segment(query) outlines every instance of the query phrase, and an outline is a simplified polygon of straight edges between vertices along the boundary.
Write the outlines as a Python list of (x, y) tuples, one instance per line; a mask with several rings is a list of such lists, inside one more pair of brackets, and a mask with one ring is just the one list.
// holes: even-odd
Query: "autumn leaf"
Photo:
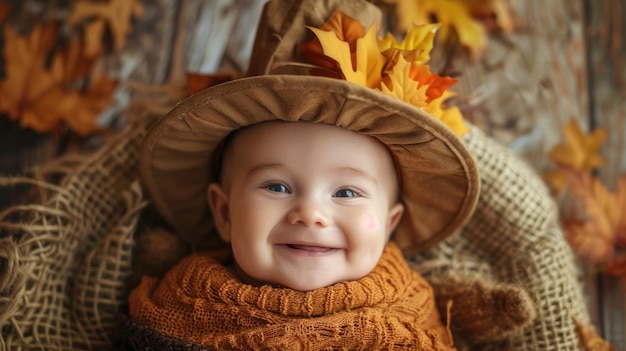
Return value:
[(504, 33), (510, 33), (514, 27), (509, 11), (502, 0), (386, 0), (385, 2), (395, 4), (397, 21), (395, 23), (395, 30), (399, 32), (405, 31), (413, 24), (423, 24), (436, 23), (440, 24), (441, 28), (438, 34), (437, 41), (446, 44), (454, 44), (458, 41), (462, 46), (468, 49), (472, 58), (477, 59), (484, 53), (487, 43), (487, 30), (499, 30)]
[(606, 130), (599, 128), (587, 135), (580, 128), (577, 121), (572, 118), (568, 123), (562, 126), (565, 142), (556, 146), (549, 152), (548, 157), (550, 159), (558, 165), (570, 167), (576, 170), (583, 171), (588, 171), (602, 165), (604, 161), (598, 153), (600, 148), (606, 137)]
[[(365, 29), (360, 22), (353, 18), (342, 13), (341, 11), (335, 10), (327, 21), (319, 27), (320, 30), (332, 32), (336, 34), (338, 40), (347, 42), (351, 53), (352, 67), (356, 64), (354, 54), (356, 51), (356, 41), (366, 35)], [(311, 41), (299, 45), (300, 52), (313, 63), (321, 67), (333, 70), (339, 68), (337, 61), (325, 54), (318, 38), (314, 37)]]
[(588, 329), (581, 323), (577, 320), (574, 320), (575, 325), (578, 333), (583, 345), (583, 350), (588, 351), (615, 351), (614, 347), (611, 345), (600, 336), (595, 328)]
[(112, 94), (117, 82), (103, 78), (94, 80), (89, 86), (73, 87), (68, 83), (68, 79), (73, 78), (80, 63), (85, 62), (83, 49), (71, 42), (64, 50), (54, 54), (46, 67), (46, 61), (58, 37), (57, 26), (53, 23), (36, 25), (28, 36), (17, 35), (8, 25), (4, 27), (6, 70), (6, 78), (0, 81), (0, 112), (4, 112), (13, 120), (19, 120), (21, 126), (40, 132), (54, 132), (60, 130), (63, 123), (67, 123), (73, 130), (82, 135), (86, 135), (100, 130), (96, 122), (97, 115), (112, 102)]
[(131, 30), (131, 18), (138, 17), (143, 13), (143, 8), (140, 2), (136, 0), (111, 0), (103, 2), (97, 2), (85, 0), (80, 0), (75, 2), (74, 6), (67, 21), (72, 26), (78, 25), (80, 22), (94, 18), (98, 21), (102, 20), (106, 22), (112, 36), (114, 49), (117, 51), (121, 50), (125, 45), (127, 36)]
[(64, 48), (60, 51), (54, 54), (61, 56), (64, 63), (63, 72), (63, 81), (70, 84), (77, 80), (82, 79), (90, 75), (95, 64), (104, 52), (103, 39), (105, 29), (103, 21), (94, 21), (85, 25), (82, 31), (82, 35), (68, 42)]
[(387, 95), (398, 99), (404, 101), (417, 107), (424, 108), (427, 104), (426, 87), (419, 88), (419, 82), (416, 81), (410, 78), (409, 74), (411, 70), (411, 63), (404, 60), (404, 58), (400, 57), (390, 73), (385, 80), (389, 82), (381, 85), (381, 92)]
[(418, 81), (420, 87), (427, 86), (426, 94), (427, 98), (427, 102), (429, 102), (440, 97), (452, 86), (457, 82), (457, 80), (449, 77), (443, 77), (437, 74), (431, 73), (429, 67), (425, 65), (413, 65), (409, 74), (412, 79)]
[(609, 260), (613, 256), (615, 243), (619, 227), (623, 221), (623, 209), (619, 208), (619, 198), (616, 193), (609, 191), (599, 180), (584, 172), (563, 168), (562, 170), (568, 188), (576, 198), (580, 200), (586, 212), (584, 218), (578, 218), (563, 221), (563, 226), (568, 240), (575, 251), (594, 265)]
[(419, 25), (423, 24), (438, 23), (440, 27), (437, 40), (446, 43), (453, 43), (457, 41), (464, 47), (468, 49), (472, 57), (477, 58), (485, 51), (487, 41), (486, 31), (479, 22), (472, 18), (471, 10), (468, 6), (465, 1), (453, 0), (397, 0), (388, 2), (396, 3), (396, 12), (398, 17), (397, 30), (404, 31), (408, 29), (412, 23)]
[(384, 63), (384, 58), (380, 53), (377, 47), (376, 40), (375, 28), (371, 27), (363, 38), (356, 40), (355, 63), (353, 66), (352, 54), (348, 43), (340, 40), (334, 32), (326, 31), (310, 27), (319, 40), (325, 55), (337, 61), (342, 72), (346, 80), (360, 85), (372, 88), (380, 86), (381, 77), (380, 73)]
[(446, 108), (444, 102), (455, 95), (453, 92), (447, 91), (439, 97), (429, 102), (423, 109), (427, 112), (441, 121), (454, 131), (457, 136), (462, 136), (469, 131), (469, 127), (463, 122), (463, 117), (460, 111), (457, 107)]
[(392, 50), (399, 50), (403, 52), (409, 52), (411, 59), (406, 53), (404, 56), (405, 60), (410, 61), (416, 64), (421, 65), (428, 62), (430, 59), (430, 53), (433, 47), (434, 43), (435, 34), (439, 26), (435, 24), (429, 24), (425, 25), (411, 25), (408, 31), (402, 42), (398, 43), (395, 38), (391, 33), (387, 33), (385, 37), (378, 40), (379, 50), (385, 54), (385, 51)]
[[(445, 109), (444, 101), (454, 94), (445, 91), (457, 80), (431, 73), (428, 66), (415, 64), (429, 57), (421, 55), (431, 50), (435, 25), (413, 27), (412, 32), (400, 43), (389, 37), (377, 41), (374, 30), (375, 26), (370, 27), (362, 36), (364, 29), (359, 23), (337, 10), (323, 26), (329, 30), (309, 27), (318, 40), (312, 40), (300, 46), (303, 54), (318, 65), (330, 69), (338, 69), (344, 79), (353, 83), (372, 88), (422, 109), (449, 126), (460, 136), (469, 130), (463, 123), (459, 109)], [(320, 57), (320, 53), (334, 61), (329, 65)], [(320, 75), (331, 76), (325, 72), (319, 72)], [(317, 69), (311, 72), (317, 74)], [(315, 46), (320, 46), (321, 50)]]

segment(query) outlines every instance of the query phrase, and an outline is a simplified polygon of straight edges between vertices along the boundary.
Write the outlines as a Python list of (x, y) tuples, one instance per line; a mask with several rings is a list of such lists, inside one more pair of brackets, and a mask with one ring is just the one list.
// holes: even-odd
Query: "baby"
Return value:
[(297, 290), (308, 291), (347, 281), (358, 280), (372, 271), (380, 259), (383, 249), (403, 213), (403, 206), (398, 200), (398, 187), (393, 160), (388, 150), (377, 140), (348, 130), (328, 125), (303, 122), (266, 122), (241, 130), (231, 139), (225, 151), (221, 183), (212, 183), (209, 187), (209, 201), (217, 229), (222, 239), (231, 244), (239, 275), (248, 282), (258, 286), (268, 283)]
[(185, 100), (151, 127), (143, 142), (140, 159), (141, 176), (156, 208), (176, 232), (193, 244), (208, 235), (217, 235), (231, 246), (227, 257), (210, 251), (197, 252), (183, 259), (160, 279), (146, 276), (129, 297), (129, 316), (141, 332), (126, 341), (130, 348), (153, 347), (157, 344), (176, 345), (167, 349), (191, 348), (217, 350), (454, 350), (450, 333), (437, 310), (432, 289), (420, 275), (409, 268), (402, 255), (429, 248), (459, 228), (472, 213), (478, 194), (478, 172), (468, 149), (448, 126), (416, 107), (372, 89), (339, 79), (298, 73), (269, 75), (270, 67), (296, 63), (294, 47), (306, 37), (306, 26), (322, 13), (325, 18), (336, 9), (367, 19), (376, 18), (377, 8), (365, 1), (270, 1), (260, 25), (252, 61), (250, 77), (212, 87)]

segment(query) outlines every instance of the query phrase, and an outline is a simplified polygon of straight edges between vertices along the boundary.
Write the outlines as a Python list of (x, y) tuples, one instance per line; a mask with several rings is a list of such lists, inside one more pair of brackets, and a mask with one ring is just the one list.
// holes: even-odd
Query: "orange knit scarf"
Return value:
[(440, 321), (431, 287), (418, 274), (410, 269), (396, 245), (391, 243), (386, 247), (379, 263), (369, 275), (357, 281), (341, 283), (328, 287), (305, 292), (265, 285), (258, 287), (241, 283), (232, 272), (205, 253), (192, 255), (170, 270), (160, 282), (153, 278), (144, 277), (140, 285), (130, 295), (130, 316), (152, 328), (170, 336), (188, 340), (207, 348), (218, 350), (324, 350), (332, 349), (349, 350), (454, 350), (449, 331)]

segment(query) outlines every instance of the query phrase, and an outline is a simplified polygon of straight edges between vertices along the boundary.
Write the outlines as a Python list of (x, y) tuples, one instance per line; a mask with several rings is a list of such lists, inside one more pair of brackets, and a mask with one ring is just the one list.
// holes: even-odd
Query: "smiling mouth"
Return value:
[(339, 248), (325, 246), (321, 246), (305, 244), (293, 244), (285, 243), (278, 246), (283, 248), (283, 250), (291, 255), (299, 256), (304, 257), (322, 257), (329, 256), (334, 254), (340, 250)]
[(310, 245), (294, 244), (285, 244), (285, 246), (291, 249), (311, 252), (324, 253), (330, 252), (336, 250), (335, 248)]

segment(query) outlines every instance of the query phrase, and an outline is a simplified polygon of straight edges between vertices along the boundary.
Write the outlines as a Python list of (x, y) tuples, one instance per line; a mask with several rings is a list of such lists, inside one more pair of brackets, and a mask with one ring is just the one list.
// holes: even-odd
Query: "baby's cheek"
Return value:
[(377, 227), (377, 222), (374, 216), (370, 214), (366, 214), (364, 218), (364, 225), (365, 229), (371, 230), (375, 230)]

